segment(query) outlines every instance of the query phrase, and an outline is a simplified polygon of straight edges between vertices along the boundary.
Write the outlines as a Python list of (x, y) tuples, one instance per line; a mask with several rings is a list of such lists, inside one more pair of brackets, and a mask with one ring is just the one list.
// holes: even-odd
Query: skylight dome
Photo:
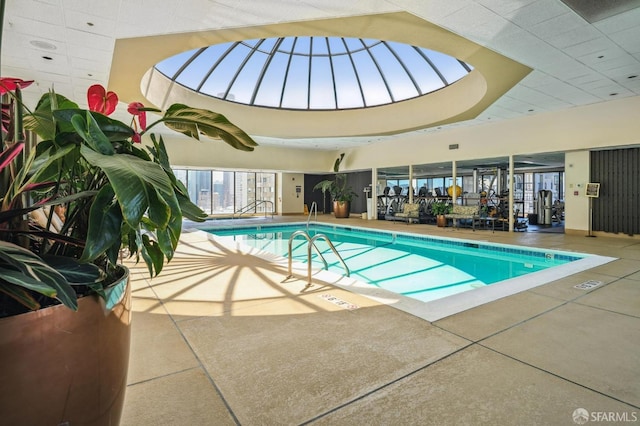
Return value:
[(390, 104), (426, 95), (450, 85), (466, 76), (473, 68), (464, 62), (439, 52), (396, 42), (356, 38), (334, 37), (280, 37), (224, 43), (187, 51), (168, 58), (155, 65), (155, 69), (171, 80), (198, 93), (245, 105), (292, 110), (339, 110), (364, 108)]

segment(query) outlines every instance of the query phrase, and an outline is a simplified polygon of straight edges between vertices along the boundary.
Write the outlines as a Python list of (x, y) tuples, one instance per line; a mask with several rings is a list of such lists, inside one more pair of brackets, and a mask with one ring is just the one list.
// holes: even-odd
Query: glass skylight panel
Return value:
[(472, 67), (442, 53), (391, 41), (342, 37), (316, 37), (303, 36), (249, 40), (225, 43), (180, 53), (157, 64), (155, 68), (169, 78), (188, 88), (210, 96), (249, 105), (284, 109), (321, 110), (364, 108), (412, 99), (440, 89), (466, 76)]
[(308, 56), (292, 55), (291, 60), (290, 68), (286, 78), (282, 102), (281, 108), (302, 109), (307, 109), (308, 105), (309, 73), (309, 61)]
[(451, 84), (463, 77), (467, 74), (467, 72), (457, 59), (436, 51), (431, 50), (428, 51), (428, 55), (432, 62), (436, 64), (441, 73), (445, 76), (448, 84)]
[(316, 56), (322, 56), (330, 54), (328, 49), (329, 49), (327, 41), (327, 38), (323, 37), (315, 37), (312, 39), (312, 43), (313, 55)]
[(346, 54), (347, 52), (345, 44), (342, 39), (343, 38), (335, 37), (330, 37), (328, 38), (330, 53), (333, 55), (339, 55)]
[(397, 59), (385, 44), (379, 43), (371, 48), (370, 50), (376, 61), (387, 84), (395, 100), (399, 100), (408, 99), (419, 96), (419, 92), (408, 73), (408, 70)]
[(365, 99), (365, 106), (372, 106), (385, 104), (393, 102), (384, 81), (379, 71), (367, 50), (361, 50), (352, 54), (360, 80)]
[(279, 107), (282, 95), (284, 80), (286, 75), (287, 65), (289, 61), (289, 55), (280, 52), (276, 52), (271, 61), (258, 88), (254, 102), (254, 104), (269, 107)]
[(156, 69), (165, 75), (170, 78), (174, 78), (176, 73), (199, 49), (194, 49), (187, 51), (183, 52), (168, 58), (159, 63), (155, 67)]
[(230, 92), (234, 94), (234, 101), (245, 104), (250, 104), (252, 101), (253, 94), (264, 65), (268, 59), (267, 55), (261, 52), (255, 51), (249, 58), (245, 65), (243, 66), (232, 85)]
[(333, 81), (333, 75), (330, 62), (328, 57), (317, 56), (312, 58), (310, 86), (310, 100), (309, 109), (336, 109), (335, 96), (335, 89)]

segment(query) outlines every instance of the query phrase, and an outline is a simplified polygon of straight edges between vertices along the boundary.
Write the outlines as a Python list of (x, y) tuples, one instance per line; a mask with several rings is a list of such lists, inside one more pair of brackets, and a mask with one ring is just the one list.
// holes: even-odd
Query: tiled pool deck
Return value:
[[(122, 425), (234, 425), (325, 424), (329, 425), (574, 424), (572, 416), (579, 407), (588, 411), (590, 423), (612, 424), (611, 419), (640, 421), (640, 239), (603, 237), (590, 238), (554, 233), (476, 231), (355, 219), (340, 219), (337, 223), (595, 254), (619, 258), (615, 261), (431, 322), (314, 278), (314, 286), (303, 292), (307, 280), (301, 275), (286, 281), (286, 264), (274, 263), (216, 243), (199, 233), (184, 233), (177, 255), (159, 277), (149, 280), (143, 265), (132, 266), (134, 308), (131, 359)], [(573, 287), (590, 280), (604, 283), (586, 290)], [(302, 217), (274, 218), (274, 221), (300, 221)], [(318, 217), (322, 221), (335, 221), (328, 215)]]

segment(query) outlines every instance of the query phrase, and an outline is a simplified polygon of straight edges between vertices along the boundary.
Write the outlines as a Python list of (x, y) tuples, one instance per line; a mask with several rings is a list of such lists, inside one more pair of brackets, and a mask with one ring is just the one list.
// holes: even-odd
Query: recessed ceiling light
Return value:
[(57, 46), (51, 43), (45, 41), (39, 40), (33, 40), (29, 43), (33, 46), (41, 49), (50, 50), (56, 50)]

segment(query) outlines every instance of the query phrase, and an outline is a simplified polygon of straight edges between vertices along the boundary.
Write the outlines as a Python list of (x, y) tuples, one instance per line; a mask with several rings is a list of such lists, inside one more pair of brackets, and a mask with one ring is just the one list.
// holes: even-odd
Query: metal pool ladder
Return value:
[(350, 276), (350, 270), (330, 240), (329, 237), (321, 233), (314, 235), (312, 238), (306, 230), (296, 230), (290, 237), (288, 243), (288, 274), (287, 279), (292, 278), (293, 277), (292, 268), (292, 242), (296, 236), (301, 235), (307, 240), (307, 286), (304, 288), (311, 286), (312, 282), (311, 275), (312, 277), (312, 268), (311, 249), (314, 248), (324, 264), (324, 270), (328, 269), (328, 263), (320, 251), (315, 244), (315, 241), (319, 239), (324, 239), (341, 263), (345, 271), (346, 277)]
[(309, 223), (313, 214), (315, 214), (314, 219), (317, 223), (317, 203), (314, 201), (313, 201), (310, 208), (306, 226), (307, 231), (308, 233), (309, 227)]

